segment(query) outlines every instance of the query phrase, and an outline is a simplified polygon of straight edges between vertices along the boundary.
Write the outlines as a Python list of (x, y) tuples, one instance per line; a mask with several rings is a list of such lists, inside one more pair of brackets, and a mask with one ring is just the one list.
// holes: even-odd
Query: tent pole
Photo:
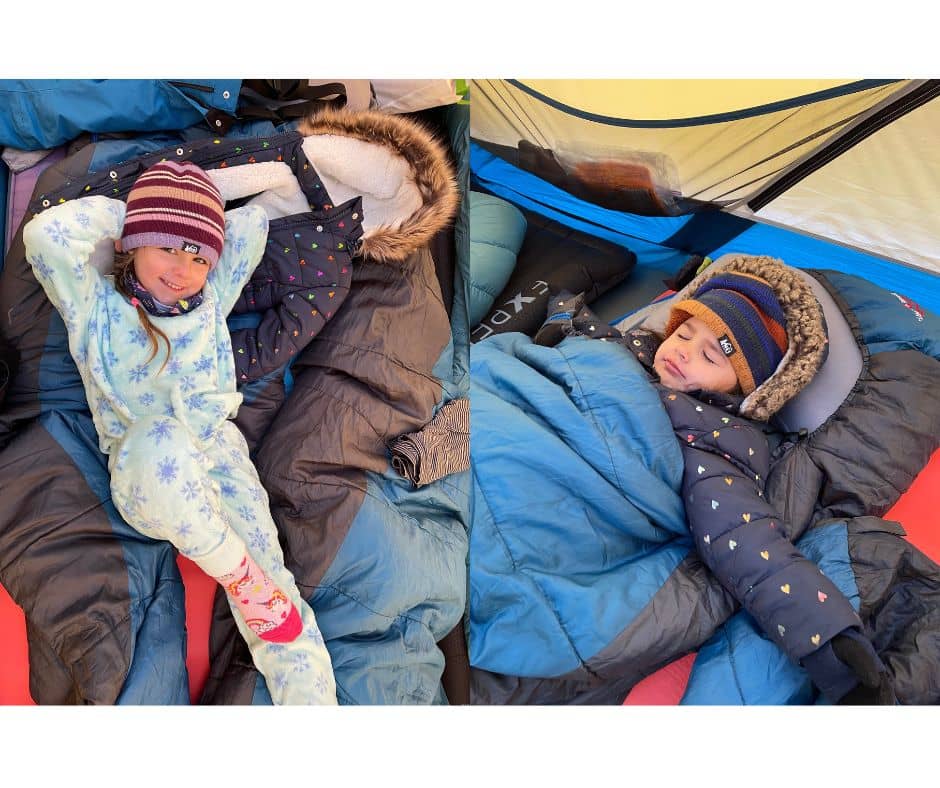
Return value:
[(746, 205), (752, 212), (756, 212), (817, 170), (852, 148), (877, 131), (940, 95), (940, 80), (915, 80), (907, 87), (894, 93), (857, 119), (820, 149), (795, 162), (758, 193), (745, 201)]

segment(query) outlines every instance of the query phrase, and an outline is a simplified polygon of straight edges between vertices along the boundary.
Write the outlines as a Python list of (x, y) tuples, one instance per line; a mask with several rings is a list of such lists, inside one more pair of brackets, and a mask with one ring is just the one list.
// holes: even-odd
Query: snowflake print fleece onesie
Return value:
[(301, 615), (303, 632), (289, 643), (270, 643), (255, 634), (229, 596), (234, 617), (276, 704), (332, 704), (337, 701), (331, 661), (311, 608), (301, 597), (291, 573), (286, 570), (267, 496), (249, 456), (245, 439), (232, 422), (243, 396), (236, 392), (234, 361), (226, 317), (261, 258), (267, 235), (267, 216), (261, 208), (249, 205), (226, 213), (223, 250), (203, 289), (203, 303), (185, 314), (150, 318), (170, 339), (169, 361), (161, 339), (157, 356), (147, 363), (151, 348), (135, 307), (115, 289), (112, 276), (103, 276), (91, 262), (96, 247), (120, 238), (127, 208), (122, 201), (93, 195), (54, 206), (33, 218), (23, 230), (27, 256), (36, 276), (67, 325), (70, 351), (80, 371), (102, 451), (109, 456), (112, 498), (121, 515), (142, 534), (169, 541), (213, 578), (233, 571), (247, 549), (250, 557), (289, 598)]

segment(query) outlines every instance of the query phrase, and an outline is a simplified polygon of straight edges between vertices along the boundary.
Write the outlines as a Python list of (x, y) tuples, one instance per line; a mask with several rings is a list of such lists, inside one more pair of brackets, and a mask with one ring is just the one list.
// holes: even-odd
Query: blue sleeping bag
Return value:
[[(513, 333), (491, 337), (471, 347), (473, 509), (471, 535), (469, 646), (474, 703), (619, 703), (640, 679), (689, 652), (698, 651), (683, 704), (799, 704), (823, 702), (805, 671), (786, 657), (708, 571), (692, 546), (679, 493), (682, 473), (680, 447), (652, 382), (630, 352), (615, 342), (569, 336), (554, 347), (541, 347), (524, 335)], [(873, 643), (894, 674), (899, 699), (905, 703), (936, 703), (940, 664), (940, 568), (903, 538), (902, 528), (877, 516), (891, 504), (890, 487), (853, 486), (850, 459), (876, 470), (889, 457), (898, 476), (916, 473), (940, 442), (934, 407), (922, 397), (923, 382), (940, 378), (940, 369), (932, 355), (939, 332), (933, 315), (853, 276), (827, 271), (828, 286), (837, 286), (859, 315), (857, 339), (879, 350), (865, 360), (861, 381), (842, 404), (843, 420), (873, 420), (864, 448), (842, 430), (837, 417), (787, 454), (768, 483), (768, 500), (791, 520), (798, 548), (822, 570), (873, 628)], [(890, 405), (903, 391), (921, 398), (902, 423)], [(894, 447), (899, 441), (909, 446), (903, 458)], [(817, 499), (828, 507), (813, 519)], [(799, 489), (798, 503), (788, 491)]]
[(472, 463), (475, 484), (470, 576), (470, 653), (472, 666), (518, 676), (561, 676), (594, 657), (644, 608), (690, 547), (679, 490), (683, 461), (669, 421), (645, 372), (621, 346), (580, 338), (569, 338), (554, 348), (540, 347), (523, 335), (511, 332), (477, 344), (471, 349)]

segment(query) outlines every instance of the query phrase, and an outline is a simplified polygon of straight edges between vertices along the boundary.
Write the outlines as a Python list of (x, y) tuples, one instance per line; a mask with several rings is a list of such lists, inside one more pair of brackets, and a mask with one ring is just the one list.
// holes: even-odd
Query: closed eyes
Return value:
[[(703, 348), (702, 354), (704, 357), (710, 364), (717, 365), (717, 361), (713, 360)], [(691, 336), (687, 336), (682, 333), (677, 331), (677, 334), (680, 339), (684, 341), (690, 341), (692, 337)]]

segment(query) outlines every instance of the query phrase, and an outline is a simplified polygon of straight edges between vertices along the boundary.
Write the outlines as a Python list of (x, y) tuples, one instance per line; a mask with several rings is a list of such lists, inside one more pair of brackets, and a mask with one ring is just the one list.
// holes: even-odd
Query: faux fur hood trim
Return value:
[(718, 259), (680, 291), (670, 302), (677, 303), (695, 292), (702, 284), (720, 273), (732, 271), (756, 275), (765, 279), (773, 288), (786, 318), (786, 327), (789, 346), (775, 373), (742, 401), (738, 412), (743, 416), (765, 422), (813, 379), (827, 355), (827, 333), (823, 310), (808, 284), (801, 275), (778, 259), (767, 256), (727, 254)]
[[(364, 232), (359, 252), (360, 256), (374, 261), (390, 263), (403, 262), (409, 255), (429, 242), (433, 236), (452, 221), (457, 209), (459, 196), (454, 170), (445, 148), (428, 129), (410, 118), (373, 111), (359, 111), (325, 110), (302, 121), (296, 130), (305, 137), (318, 137), (310, 145), (304, 144), (305, 153), (321, 175), (326, 176), (317, 161), (315, 149), (318, 144), (331, 144), (327, 137), (344, 138), (373, 146), (381, 146), (390, 156), (384, 157), (393, 163), (402, 160), (407, 164), (406, 173), (393, 188), (403, 188), (413, 195), (413, 209), (410, 214), (372, 227), (367, 226), (370, 213), (370, 190), (348, 180), (353, 192), (358, 189), (363, 196)], [(373, 172), (376, 198), (389, 188), (388, 178), (381, 172)], [(324, 181), (335, 201), (340, 202), (343, 194), (337, 195), (324, 177)], [(346, 164), (351, 170), (356, 165), (347, 159)], [(342, 159), (332, 156), (334, 162)]]

